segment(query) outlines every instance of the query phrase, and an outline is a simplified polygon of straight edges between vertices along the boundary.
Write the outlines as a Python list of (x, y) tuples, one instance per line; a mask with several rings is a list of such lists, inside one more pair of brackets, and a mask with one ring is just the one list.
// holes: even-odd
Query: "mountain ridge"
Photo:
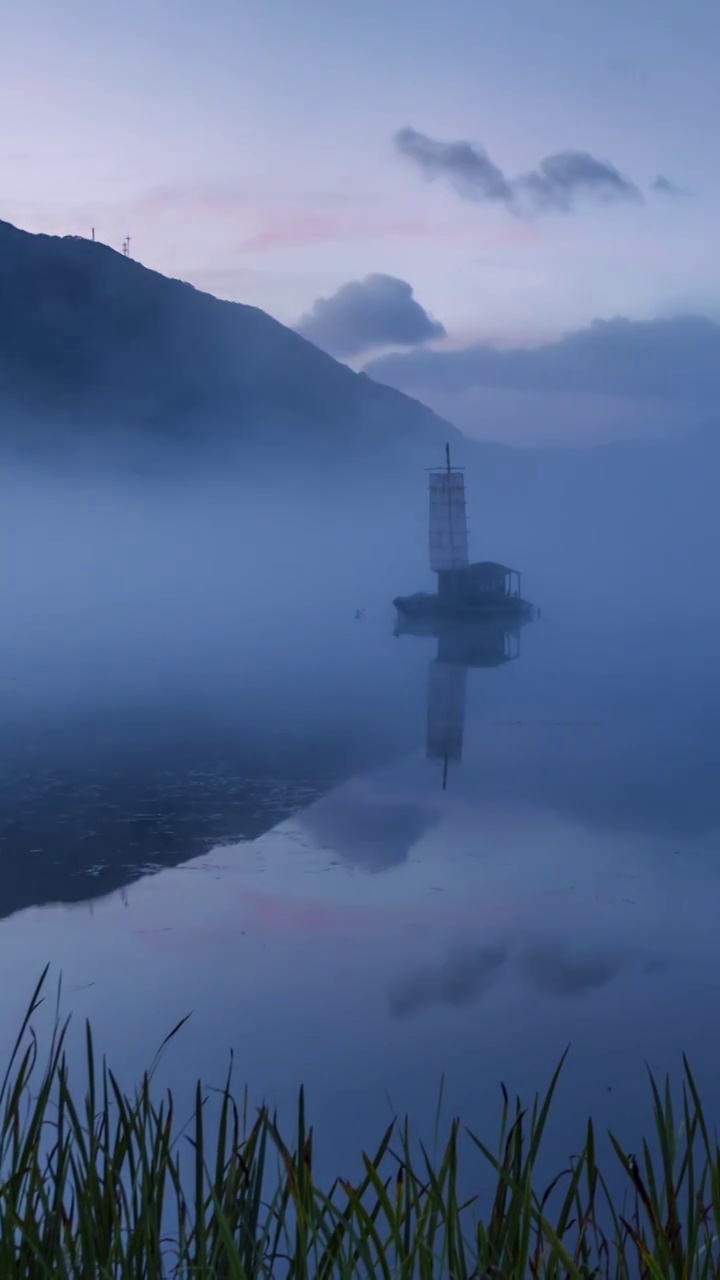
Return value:
[(220, 435), (261, 446), (263, 433), (291, 451), (298, 446), (363, 451), (376, 445), (402, 448), (411, 442), (436, 450), (448, 438), (461, 441), (460, 433), (423, 404), (348, 368), (258, 308), (216, 298), (184, 281), (167, 277), (94, 240), (31, 234), (0, 221), (0, 398), (6, 429), (13, 413), (20, 419), (23, 434), (50, 420), (77, 428), (93, 424), (133, 434), (147, 432), (185, 441)]

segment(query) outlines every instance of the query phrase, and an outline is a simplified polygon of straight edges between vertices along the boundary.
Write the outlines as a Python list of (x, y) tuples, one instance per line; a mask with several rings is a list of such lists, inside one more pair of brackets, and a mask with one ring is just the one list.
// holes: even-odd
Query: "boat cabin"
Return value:
[(453, 602), (470, 605), (484, 603), (500, 602), (521, 595), (521, 577), (518, 572), (495, 562), (477, 562), (460, 568), (438, 571), (438, 595), (441, 601)]

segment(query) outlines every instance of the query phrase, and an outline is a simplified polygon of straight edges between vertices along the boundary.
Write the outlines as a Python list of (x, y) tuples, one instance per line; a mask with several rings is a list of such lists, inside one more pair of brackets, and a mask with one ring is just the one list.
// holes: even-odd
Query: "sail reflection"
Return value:
[(442, 787), (446, 790), (449, 764), (462, 761), (468, 672), (469, 668), (495, 668), (519, 658), (522, 621), (518, 619), (497, 619), (473, 623), (455, 624), (436, 619), (413, 619), (400, 616), (395, 628), (395, 636), (406, 634), (435, 638), (437, 642), (436, 656), (430, 661), (428, 669), (426, 751), (427, 759), (443, 762)]

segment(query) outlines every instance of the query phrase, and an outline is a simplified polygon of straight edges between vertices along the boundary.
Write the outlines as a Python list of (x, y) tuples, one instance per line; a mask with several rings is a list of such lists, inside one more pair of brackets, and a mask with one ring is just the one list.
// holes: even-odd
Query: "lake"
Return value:
[(78, 661), (72, 669), (28, 664), (3, 674), (0, 919), (0, 1040), (8, 1045), (35, 978), (49, 960), (52, 986), (62, 972), (62, 1006), (79, 1025), (88, 1016), (111, 1063), (130, 1085), (179, 1018), (193, 1014), (165, 1056), (161, 1076), (189, 1098), (194, 1077), (221, 1084), (233, 1050), (237, 1086), (288, 1111), (300, 1083), (305, 1085), (326, 1171), (341, 1172), (362, 1142), (370, 1146), (393, 1112), (410, 1111), (425, 1135), (432, 1130), (442, 1079), (445, 1115), (457, 1112), (477, 1131), (494, 1140), (501, 1080), (526, 1096), (544, 1086), (566, 1046), (571, 1045), (551, 1140), (560, 1160), (573, 1148), (588, 1112), (633, 1142), (648, 1113), (645, 1068), (677, 1071), (687, 1051), (709, 1103), (718, 1104), (716, 1008), (720, 990), (716, 924), (720, 897), (720, 711), (715, 628), (683, 619), (671, 627), (614, 617), (543, 616), (515, 636), (486, 640), (393, 634), (392, 613), (381, 599), (357, 621), (350, 610), (310, 618), (295, 632), (230, 636), (213, 653), (129, 666)]

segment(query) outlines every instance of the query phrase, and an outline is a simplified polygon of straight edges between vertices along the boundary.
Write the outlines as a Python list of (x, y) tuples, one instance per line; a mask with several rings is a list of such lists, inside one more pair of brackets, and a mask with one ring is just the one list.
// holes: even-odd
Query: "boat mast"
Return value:
[(453, 563), (455, 559), (454, 552), (453, 529), (452, 495), (451, 488), (451, 476), (450, 447), (448, 442), (445, 447), (446, 453), (447, 490), (448, 512), (448, 528), (450, 548), (450, 558)]
[(445, 445), (445, 468), (431, 470), (429, 477), (429, 542), (430, 566), (433, 572), (442, 574), (466, 567), (468, 563), (468, 546), (464, 483), (464, 476), (461, 468), (453, 468), (450, 455), (450, 445)]

